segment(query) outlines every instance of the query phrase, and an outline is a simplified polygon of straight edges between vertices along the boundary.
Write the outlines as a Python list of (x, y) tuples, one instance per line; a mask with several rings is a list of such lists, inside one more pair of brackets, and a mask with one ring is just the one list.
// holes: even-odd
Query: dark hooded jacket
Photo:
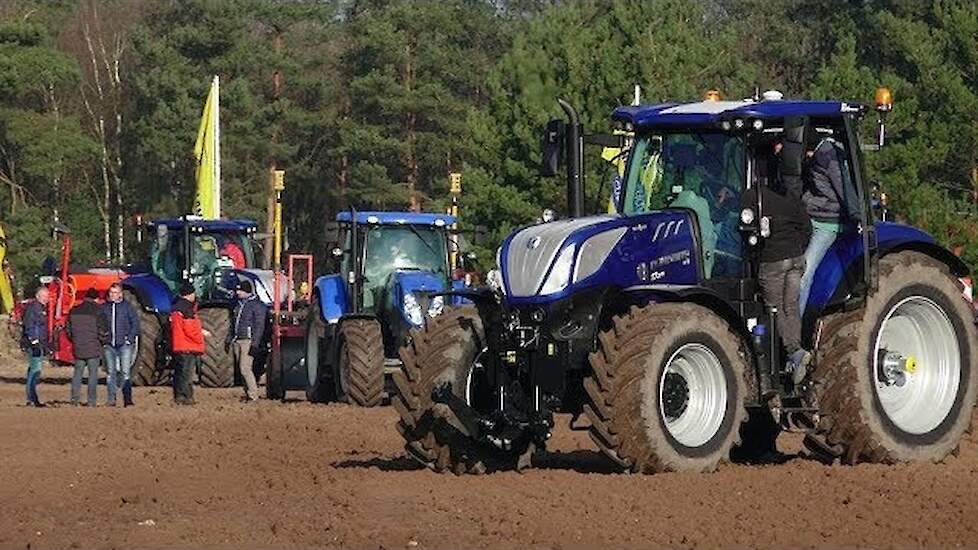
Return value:
[(109, 327), (101, 308), (93, 300), (87, 299), (80, 304), (74, 307), (69, 314), (68, 321), (68, 334), (72, 342), (74, 356), (78, 359), (91, 359), (101, 357), (103, 346), (109, 342)]
[(848, 175), (848, 167), (844, 160), (846, 155), (838, 143), (830, 138), (824, 138), (816, 145), (813, 156), (807, 161), (804, 172), (805, 184), (803, 198), (808, 214), (813, 220), (854, 224), (860, 221), (860, 209), (855, 188)]

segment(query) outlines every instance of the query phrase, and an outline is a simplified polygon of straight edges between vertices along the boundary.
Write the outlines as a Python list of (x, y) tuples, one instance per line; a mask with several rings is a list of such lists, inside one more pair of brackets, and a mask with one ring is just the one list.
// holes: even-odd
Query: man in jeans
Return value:
[(123, 405), (127, 407), (132, 406), (132, 386), (130, 374), (136, 342), (140, 331), (138, 315), (131, 305), (123, 299), (123, 291), (120, 283), (113, 283), (108, 290), (108, 299), (102, 306), (102, 311), (109, 327), (109, 339), (103, 350), (107, 375), (107, 404), (114, 407), (116, 403), (116, 391), (120, 381), (123, 397)]
[(242, 280), (237, 284), (236, 291), (239, 302), (235, 310), (231, 336), (234, 340), (232, 346), (233, 355), (240, 374), (245, 383), (246, 397), (248, 401), (253, 402), (258, 399), (258, 389), (252, 366), (254, 357), (259, 353), (267, 316), (267, 309), (253, 292), (252, 283), (247, 280)]
[(838, 235), (847, 225), (851, 227), (859, 223), (860, 209), (854, 188), (849, 179), (845, 152), (841, 144), (830, 137), (820, 138), (812, 131), (808, 136), (807, 159), (804, 169), (804, 187), (803, 200), (813, 228), (811, 238), (805, 253), (806, 268), (802, 278), (799, 296), (800, 308), (803, 314), (807, 304), (814, 278), (814, 273)]
[(36, 292), (34, 301), (27, 305), (23, 315), (23, 330), (21, 346), (28, 358), (28, 366), (26, 378), (26, 391), (27, 407), (42, 407), (46, 406), (39, 400), (36, 388), (41, 376), (44, 358), (48, 351), (49, 340), (46, 308), (49, 301), (49, 292), (47, 288), (42, 286)]
[(73, 347), (73, 353), (75, 358), (74, 371), (71, 388), (71, 403), (77, 406), (80, 402), (80, 388), (83, 375), (87, 369), (88, 383), (87, 405), (95, 408), (97, 396), (98, 369), (103, 346), (108, 342), (108, 326), (102, 311), (96, 301), (99, 292), (91, 287), (86, 293), (83, 302), (73, 308), (69, 314), (67, 328)]

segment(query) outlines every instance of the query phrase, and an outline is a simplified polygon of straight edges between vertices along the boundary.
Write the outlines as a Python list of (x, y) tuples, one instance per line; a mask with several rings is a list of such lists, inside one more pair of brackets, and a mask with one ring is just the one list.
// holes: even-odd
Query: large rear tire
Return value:
[(171, 378), (169, 370), (158, 368), (157, 346), (160, 340), (162, 328), (158, 317), (144, 309), (134, 294), (128, 291), (124, 291), (124, 298), (137, 313), (140, 324), (140, 333), (137, 352), (131, 370), (131, 380), (135, 386), (151, 386), (158, 385), (168, 382)]
[(200, 376), (200, 385), (204, 387), (232, 387), (234, 382), (234, 367), (233, 356), (225, 346), (230, 328), (230, 310), (218, 307), (202, 309), (198, 313), (203, 329), (210, 332), (211, 336), (205, 338), (205, 352), (201, 358), (199, 370)]
[(940, 461), (957, 448), (961, 438), (970, 425), (978, 391), (978, 379), (972, 369), (978, 342), (972, 313), (963, 298), (956, 279), (944, 264), (924, 254), (906, 251), (883, 257), (879, 263), (879, 288), (859, 311), (839, 313), (823, 320), (824, 341), (820, 346), (818, 365), (813, 377), (815, 399), (821, 415), (817, 433), (809, 439), (817, 450), (828, 451), (846, 463), (869, 462)]
[(340, 321), (339, 334), (339, 348), (338, 367), (340, 400), (364, 407), (373, 407), (381, 404), (384, 396), (384, 349), (380, 323), (373, 319), (352, 318)]
[(479, 474), (488, 471), (516, 468), (517, 456), (477, 442), (461, 433), (451, 425), (450, 412), (445, 405), (433, 403), (431, 396), (435, 388), (450, 384), (453, 393), (478, 410), (484, 410), (489, 392), (480, 360), (481, 353), (485, 349), (483, 324), (474, 306), (446, 307), (442, 314), (428, 320), (424, 328), (413, 331), (407, 344), (399, 350), (402, 363), (401, 370), (392, 376), (398, 391), (391, 401), (400, 416), (396, 429), (404, 437), (406, 451), (412, 457), (435, 471)]
[(591, 402), (583, 408), (591, 423), (591, 437), (608, 457), (628, 471), (646, 473), (669, 471), (711, 471), (728, 459), (732, 448), (739, 442), (739, 430), (746, 417), (745, 407), (747, 362), (742, 349), (742, 342), (725, 321), (706, 308), (689, 303), (665, 303), (632, 308), (627, 314), (616, 317), (611, 328), (599, 334), (599, 349), (589, 357), (593, 372), (583, 383)]

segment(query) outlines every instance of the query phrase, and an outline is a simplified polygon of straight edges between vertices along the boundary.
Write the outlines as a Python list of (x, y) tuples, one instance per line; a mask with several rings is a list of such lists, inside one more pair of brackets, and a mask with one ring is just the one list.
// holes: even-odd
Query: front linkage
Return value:
[(546, 394), (542, 395), (538, 381), (540, 365), (535, 364), (535, 358), (548, 347), (550, 355), (554, 355), (554, 346), (542, 344), (540, 328), (520, 326), (519, 316), (504, 307), (496, 293), (488, 289), (450, 291), (430, 295), (454, 295), (468, 299), (475, 304), (485, 331), (484, 348), (468, 378), (464, 396), (456, 395), (450, 383), (439, 384), (432, 389), (433, 414), (443, 422), (442, 428), (455, 431), (475, 442), (507, 456), (515, 456), (518, 471), (529, 467), (534, 453), (543, 450), (552, 433), (554, 422), (552, 406), (556, 403), (555, 398)]

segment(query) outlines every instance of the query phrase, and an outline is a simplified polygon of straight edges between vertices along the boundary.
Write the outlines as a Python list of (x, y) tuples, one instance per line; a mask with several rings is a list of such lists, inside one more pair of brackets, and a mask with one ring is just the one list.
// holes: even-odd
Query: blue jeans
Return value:
[(99, 358), (82, 359), (76, 358), (74, 365), (74, 370), (71, 388), (71, 403), (78, 403), (80, 400), (80, 395), (81, 383), (84, 371), (88, 370), (87, 398), (87, 402), (90, 407), (96, 406), (97, 394), (98, 370), (100, 361)]
[(38, 403), (39, 399), (36, 388), (41, 376), (44, 356), (34, 356), (28, 351), (28, 367), (26, 377), (26, 398), (28, 403)]
[[(105, 365), (107, 377), (106, 381), (107, 389), (107, 402), (110, 406), (115, 404), (117, 388), (121, 386), (126, 393), (131, 384), (130, 377), (131, 367), (133, 360), (133, 345), (122, 345), (117, 347), (109, 346), (103, 347), (104, 353)], [(122, 380), (117, 379), (120, 375)]]
[(837, 232), (822, 230), (813, 227), (812, 235), (805, 253), (805, 270), (801, 280), (799, 301), (801, 314), (804, 315), (813, 282), (815, 272), (830, 247), (837, 237)]

